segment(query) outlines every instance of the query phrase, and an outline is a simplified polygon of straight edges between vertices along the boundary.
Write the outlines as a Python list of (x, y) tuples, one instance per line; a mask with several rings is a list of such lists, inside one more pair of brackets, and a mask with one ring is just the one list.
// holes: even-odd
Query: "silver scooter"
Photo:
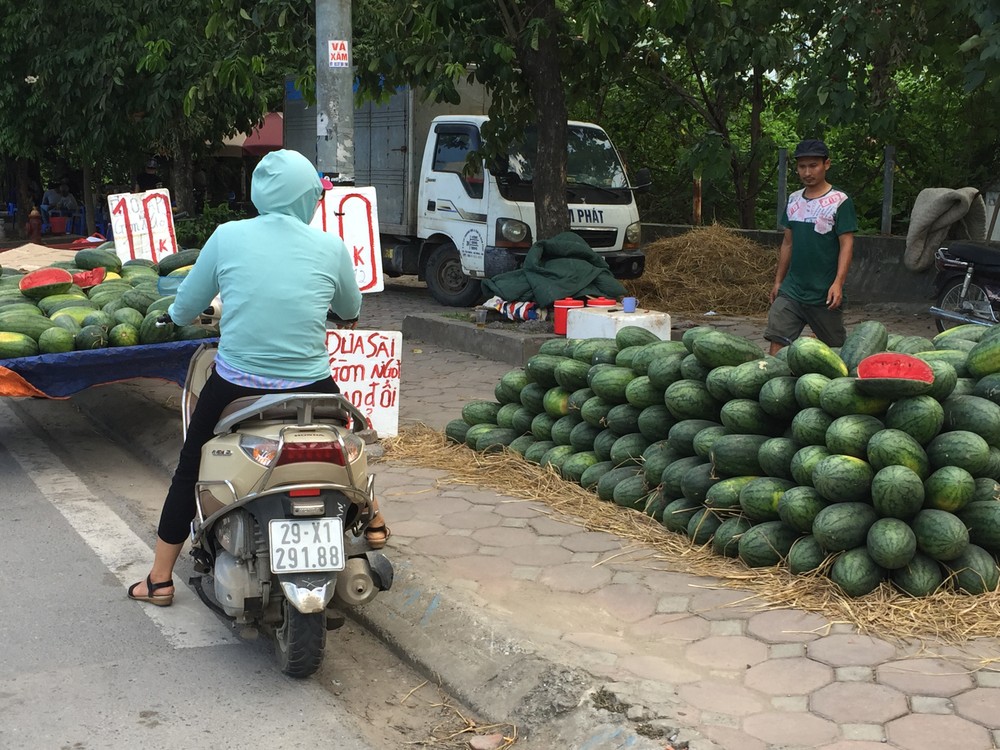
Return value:
[[(327, 631), (344, 624), (342, 608), (360, 606), (393, 584), (393, 567), (385, 554), (370, 547), (363, 533), (375, 515), (374, 477), (369, 474), (364, 441), (356, 433), (366, 428), (366, 417), (344, 396), (321, 393), (289, 393), (237, 399), (225, 409), (216, 426), (214, 437), (204, 446), (196, 490), (197, 514), (192, 526), (192, 549), (197, 574), (190, 581), (204, 602), (239, 628), (243, 637), (254, 637), (262, 630), (274, 639), (280, 670), (291, 677), (306, 677), (317, 671), (322, 661)], [(182, 396), (182, 419), (185, 436), (198, 397), (213, 368), (216, 343), (200, 346), (191, 359)]]

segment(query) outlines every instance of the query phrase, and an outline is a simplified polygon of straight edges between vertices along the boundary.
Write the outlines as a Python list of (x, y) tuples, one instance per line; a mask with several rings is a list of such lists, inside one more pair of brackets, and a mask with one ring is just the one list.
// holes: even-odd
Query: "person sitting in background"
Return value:
[(74, 196), (70, 193), (68, 183), (62, 182), (59, 187), (58, 195), (49, 204), (49, 213), (52, 215), (65, 216), (69, 217), (75, 215), (79, 206)]
[(148, 160), (145, 166), (144, 171), (136, 175), (133, 187), (133, 192), (144, 192), (158, 188), (162, 186), (162, 181), (157, 171), (159, 166), (156, 158)]
[(53, 181), (49, 183), (48, 189), (44, 193), (39, 207), (41, 212), (43, 221), (48, 222), (49, 214), (51, 208), (58, 200), (60, 196), (57, 182)]

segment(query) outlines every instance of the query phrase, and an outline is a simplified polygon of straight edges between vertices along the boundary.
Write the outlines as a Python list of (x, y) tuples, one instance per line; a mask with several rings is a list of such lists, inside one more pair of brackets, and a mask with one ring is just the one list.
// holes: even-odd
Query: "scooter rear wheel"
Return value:
[(313, 674), (319, 667), (323, 659), (326, 631), (326, 619), (325, 612), (306, 614), (300, 612), (286, 600), (283, 604), (283, 623), (275, 632), (276, 654), (280, 669), (285, 674), (294, 678), (304, 678)]
[[(949, 284), (942, 290), (937, 305), (941, 309), (989, 322), (993, 322), (994, 316), (990, 301), (984, 289), (976, 284), (970, 283), (964, 300), (961, 299), (963, 280), (959, 279)], [(936, 323), (939, 333), (962, 324), (957, 321), (951, 321), (938, 318)]]

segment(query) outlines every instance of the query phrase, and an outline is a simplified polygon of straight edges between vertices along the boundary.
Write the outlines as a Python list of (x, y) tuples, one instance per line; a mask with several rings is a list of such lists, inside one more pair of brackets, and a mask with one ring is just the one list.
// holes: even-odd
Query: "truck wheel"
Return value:
[(447, 242), (433, 250), (428, 260), (425, 275), (426, 282), (431, 295), (443, 305), (454, 307), (469, 307), (479, 302), (483, 296), (480, 281), (466, 276), (463, 271), (459, 254), (453, 243)]

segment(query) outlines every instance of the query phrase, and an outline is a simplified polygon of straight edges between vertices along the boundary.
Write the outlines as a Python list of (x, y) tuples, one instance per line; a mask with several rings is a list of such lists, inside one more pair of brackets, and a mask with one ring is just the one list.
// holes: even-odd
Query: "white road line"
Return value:
[[(124, 586), (145, 578), (154, 553), (112, 509), (92, 494), (26, 427), (15, 442), (5, 444), (7, 451), (18, 462), (41, 493), (54, 505), (80, 536)], [(136, 603), (150, 618), (174, 648), (194, 648), (238, 643), (237, 639), (226, 626), (201, 603), (196, 593), (175, 575), (176, 596), (172, 606), (164, 608)], [(0, 412), (7, 423), (22, 422), (17, 414), (0, 399)]]

